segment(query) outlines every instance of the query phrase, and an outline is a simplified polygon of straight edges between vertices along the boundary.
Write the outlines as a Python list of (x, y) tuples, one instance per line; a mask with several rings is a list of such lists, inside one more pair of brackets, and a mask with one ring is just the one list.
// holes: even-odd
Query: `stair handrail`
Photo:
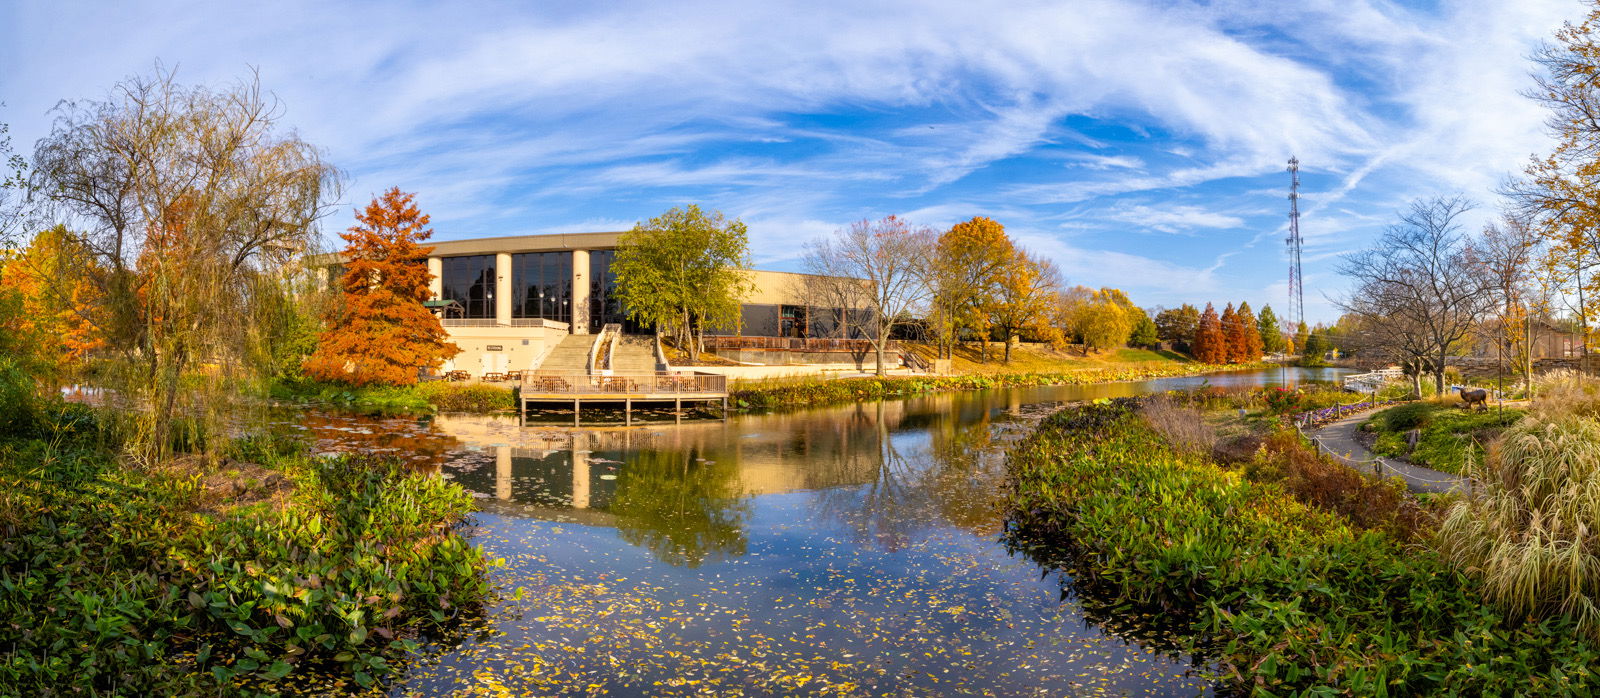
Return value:
[[(615, 344), (615, 338), (620, 335), (620, 324), (614, 323), (607, 323), (596, 335), (590, 349), (587, 369), (590, 374), (611, 371), (611, 360)], [(600, 352), (601, 347), (607, 347), (605, 355), (601, 357)], [(610, 339), (610, 344), (605, 343)]]
[(609, 335), (609, 340), (606, 346), (605, 369), (610, 370), (615, 368), (614, 357), (617, 346), (621, 340), (621, 325), (617, 323), (608, 323), (603, 328), (603, 334)]

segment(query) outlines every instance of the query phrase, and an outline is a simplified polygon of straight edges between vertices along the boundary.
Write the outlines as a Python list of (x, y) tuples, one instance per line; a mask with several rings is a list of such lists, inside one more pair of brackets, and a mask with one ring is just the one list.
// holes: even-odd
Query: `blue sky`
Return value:
[(1154, 2), (1091, 0), (1060, 2), (672, 2), (646, 3), (402, 2), (84, 2), (17, 0), (0, 4), (0, 114), (24, 148), (48, 131), (51, 107), (63, 98), (101, 97), (113, 82), (163, 61), (188, 82), (225, 83), (254, 67), (285, 107), (285, 119), (350, 175), (343, 207), (325, 224), (330, 232), (350, 225), (350, 209), (391, 184), (416, 192), (440, 239), (626, 228), (677, 204), (700, 203), (748, 222), (758, 267), (794, 270), (803, 243), (862, 218), (896, 214), (939, 229), (978, 214), (997, 218), (1023, 245), (1056, 259), (1069, 283), (1124, 288), (1141, 306), (1233, 301), (1285, 304), (1286, 158), (1303, 161), (1307, 310), (1314, 321), (1337, 315), (1323, 296), (1342, 290), (1333, 259), (1368, 242), (1411, 198), (1460, 192), (1479, 202), (1473, 227), (1496, 214), (1495, 187), (1548, 144), (1539, 107), (1519, 94), (1530, 86), (1528, 54), (1564, 21), (1582, 18), (1578, 0), (1473, 0), (1409, 3), (1356, 0)]

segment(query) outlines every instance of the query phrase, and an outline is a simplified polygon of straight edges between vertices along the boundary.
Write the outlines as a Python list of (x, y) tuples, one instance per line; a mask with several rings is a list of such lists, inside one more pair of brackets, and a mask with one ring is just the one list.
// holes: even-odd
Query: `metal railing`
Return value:
[(522, 395), (554, 395), (615, 393), (621, 395), (658, 395), (668, 397), (678, 394), (727, 393), (727, 377), (719, 374), (695, 372), (621, 373), (610, 375), (595, 375), (571, 371), (530, 371), (522, 373)]
[(492, 318), (444, 318), (440, 321), (443, 327), (494, 327), (499, 326), (498, 320)]
[(547, 327), (557, 329), (566, 330), (570, 329), (569, 323), (543, 318), (512, 318), (510, 321), (510, 326), (517, 327)]
[[(731, 336), (705, 336), (704, 341), (705, 349), (713, 351), (721, 349), (727, 350), (758, 349), (792, 351), (810, 351), (825, 352), (829, 351), (868, 352), (874, 351), (870, 340), (862, 339)], [(899, 351), (900, 347), (893, 341), (886, 346), (886, 351)]]

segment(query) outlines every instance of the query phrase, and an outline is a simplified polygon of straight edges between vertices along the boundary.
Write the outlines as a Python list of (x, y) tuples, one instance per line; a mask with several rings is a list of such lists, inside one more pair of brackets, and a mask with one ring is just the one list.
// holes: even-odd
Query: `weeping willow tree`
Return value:
[(314, 248), (316, 225), (336, 193), (339, 173), (310, 144), (278, 128), (282, 107), (262, 91), (256, 76), (219, 89), (178, 85), (172, 72), (158, 68), (151, 76), (134, 77), (116, 85), (104, 99), (65, 102), (57, 108), (53, 131), (36, 145), (30, 187), (96, 262), (78, 271), (99, 296), (95, 323), (108, 348), (100, 375), (129, 405), (127, 442), (136, 455), (157, 459), (169, 453), (175, 440), (174, 423), (211, 422), (240, 378), (259, 370), (263, 346), (278, 342), (288, 282), (297, 276), (297, 261)]

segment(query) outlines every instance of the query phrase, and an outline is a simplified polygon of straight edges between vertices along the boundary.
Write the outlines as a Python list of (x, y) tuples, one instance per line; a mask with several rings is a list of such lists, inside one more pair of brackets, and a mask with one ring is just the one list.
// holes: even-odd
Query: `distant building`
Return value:
[[(1581, 333), (1546, 319), (1537, 319), (1532, 322), (1533, 359), (1579, 358), (1583, 352), (1583, 342)], [(1503, 340), (1497, 323), (1485, 323), (1469, 338), (1472, 344), (1468, 355), (1475, 358), (1495, 359), (1499, 356)]]

